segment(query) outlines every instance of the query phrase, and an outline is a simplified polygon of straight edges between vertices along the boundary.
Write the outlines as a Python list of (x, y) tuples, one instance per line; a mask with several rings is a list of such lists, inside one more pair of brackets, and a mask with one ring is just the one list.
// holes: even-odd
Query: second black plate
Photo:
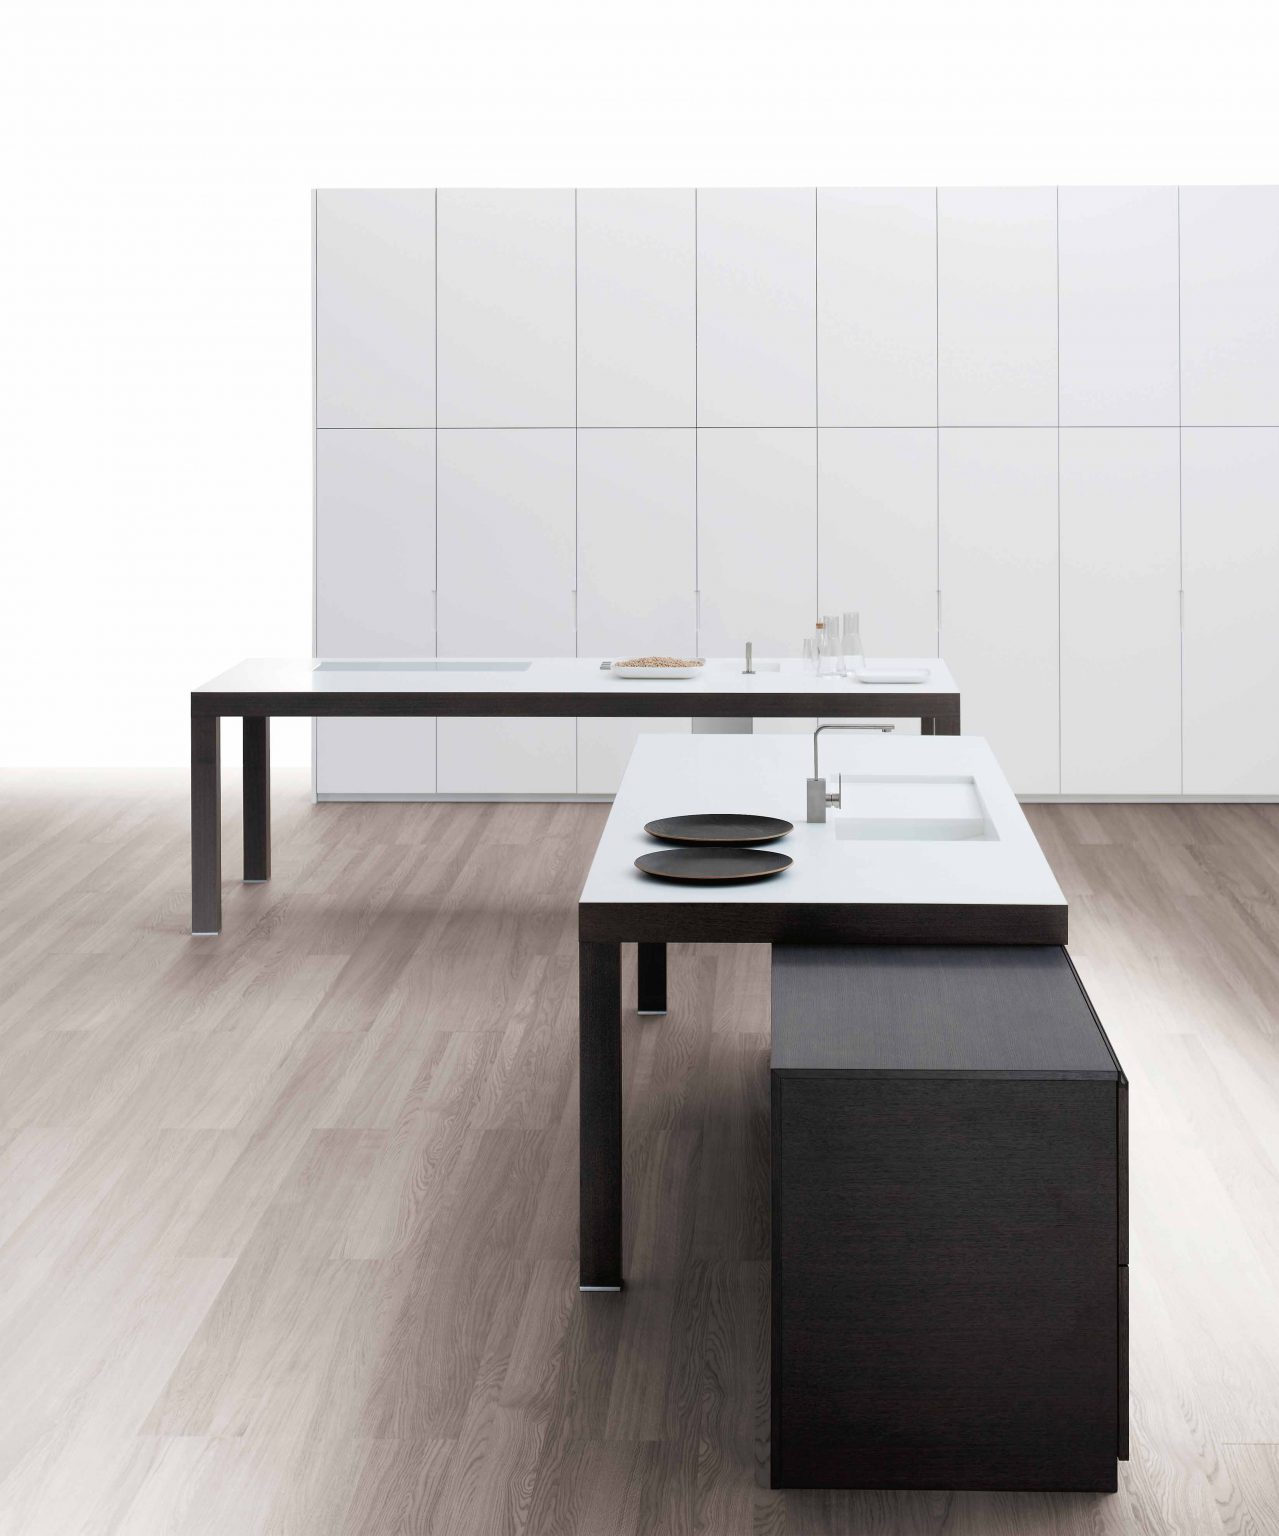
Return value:
[(635, 860), (636, 867), (644, 873), (666, 879), (701, 883), (752, 880), (779, 873), (794, 863), (790, 857), (782, 853), (753, 848), (724, 847), (720, 848), (669, 848), (642, 855)]
[(786, 820), (768, 816), (722, 813), (705, 813), (661, 818), (647, 823), (644, 830), (659, 841), (704, 847), (743, 847), (776, 841), (793, 830), (793, 824)]

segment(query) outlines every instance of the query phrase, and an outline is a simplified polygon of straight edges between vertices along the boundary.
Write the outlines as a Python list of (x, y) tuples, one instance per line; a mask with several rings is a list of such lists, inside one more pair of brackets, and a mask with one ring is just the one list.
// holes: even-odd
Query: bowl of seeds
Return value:
[(705, 660), (700, 658), (680, 658), (658, 655), (615, 660), (610, 669), (613, 676), (623, 679), (687, 679), (697, 677), (704, 670)]

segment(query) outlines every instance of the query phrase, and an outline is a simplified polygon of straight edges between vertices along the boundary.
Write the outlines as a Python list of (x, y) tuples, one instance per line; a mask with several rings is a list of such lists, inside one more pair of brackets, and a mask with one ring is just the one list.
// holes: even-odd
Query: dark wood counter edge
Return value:
[(1078, 986), (1091, 1015), (1094, 1024), (1114, 1065), (1116, 1075), (1120, 1081), (1126, 1084), (1127, 1080), (1114, 1048), (1100, 1019), (1080, 975), (1068, 951), (1064, 949), (1064, 957)]
[(691, 903), (659, 902), (578, 904), (579, 942), (702, 942), (850, 944), (1010, 944), (1066, 945), (1069, 913), (1066, 905), (897, 904)]
[(1064, 950), (1064, 955), (1091, 1015), (1096, 1028), (1114, 1064), (1117, 1082), (1117, 1161), (1119, 1176), (1117, 1208), (1119, 1265), (1126, 1266), (1129, 1262), (1128, 1118), (1128, 1080), (1085, 986), (1068, 952)]
[(1129, 1276), (1129, 1147), (1128, 1080), (1069, 951), (1062, 950), (1098, 1031), (1115, 1065), (1116, 1079), (1117, 1250), (1119, 1283), (1118, 1306), (1118, 1412), (1117, 1459), (1127, 1461), (1130, 1457)]
[(936, 720), (939, 734), (959, 734), (959, 693), (841, 694), (835, 691), (748, 696), (739, 693), (647, 694), (621, 689), (616, 694), (588, 693), (576, 695), (562, 691), (472, 694), (458, 692), (392, 691), (361, 692), (191, 691), (191, 714), (204, 716), (355, 717), (397, 716), (662, 718), (677, 717), (792, 718), (796, 717), (915, 718)]

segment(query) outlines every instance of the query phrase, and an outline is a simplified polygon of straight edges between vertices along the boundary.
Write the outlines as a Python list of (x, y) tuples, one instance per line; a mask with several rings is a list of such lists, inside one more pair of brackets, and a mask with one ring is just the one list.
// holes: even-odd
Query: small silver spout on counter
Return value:
[(743, 675), (755, 675), (755, 669), (753, 663), (753, 643), (748, 640), (745, 644), (745, 665), (743, 671)]
[(806, 781), (806, 820), (810, 823), (825, 823), (829, 805), (842, 810), (842, 772), (838, 777), (838, 789), (833, 793), (829, 792), (826, 779), (819, 773), (818, 736), (826, 730), (865, 731), (889, 733), (894, 730), (894, 724), (852, 723), (841, 722), (818, 725), (813, 734), (813, 776)]

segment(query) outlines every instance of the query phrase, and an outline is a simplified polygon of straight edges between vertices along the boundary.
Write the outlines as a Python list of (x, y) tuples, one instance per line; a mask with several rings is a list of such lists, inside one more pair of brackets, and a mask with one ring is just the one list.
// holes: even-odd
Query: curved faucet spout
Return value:
[(818, 725), (813, 734), (813, 775), (807, 782), (807, 820), (811, 823), (825, 823), (828, 805), (842, 809), (842, 773), (839, 782), (839, 787), (833, 794), (828, 791), (824, 777), (820, 774), (818, 738), (823, 731), (832, 730), (865, 731), (891, 733), (895, 728), (892, 723), (884, 724), (854, 722), (829, 722)]

